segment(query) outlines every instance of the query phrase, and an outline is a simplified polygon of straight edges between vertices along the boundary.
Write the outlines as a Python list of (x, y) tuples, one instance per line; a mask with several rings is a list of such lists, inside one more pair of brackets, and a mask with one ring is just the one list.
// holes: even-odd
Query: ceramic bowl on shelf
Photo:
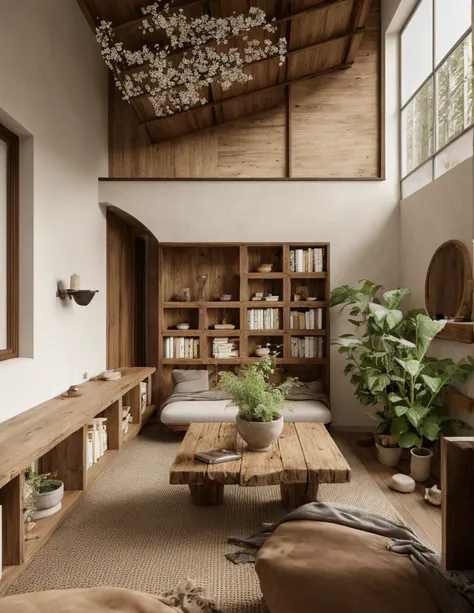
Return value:
[(272, 266), (274, 265), (265, 263), (259, 266), (257, 270), (261, 273), (270, 273), (272, 270)]
[(230, 294), (224, 294), (220, 296), (220, 301), (231, 301), (232, 299), (232, 295)]
[(269, 355), (270, 353), (270, 349), (266, 347), (260, 347), (255, 349), (255, 355), (258, 357), (265, 357)]
[(235, 329), (235, 325), (231, 324), (215, 324), (214, 327), (215, 330), (233, 330)]
[(189, 330), (190, 328), (190, 324), (188, 323), (181, 323), (176, 325), (177, 330)]
[(77, 397), (83, 395), (84, 391), (85, 390), (81, 389), (78, 385), (71, 385), (67, 391), (62, 395), (65, 397)]
[(318, 299), (315, 297), (309, 297), (308, 296), (307, 301), (315, 301)]
[(107, 381), (110, 380), (116, 380), (121, 378), (121, 374), (120, 371), (114, 370), (106, 370), (101, 374), (100, 378)]
[(268, 301), (273, 302), (277, 302), (279, 300), (279, 296), (269, 295), (265, 297), (265, 300)]

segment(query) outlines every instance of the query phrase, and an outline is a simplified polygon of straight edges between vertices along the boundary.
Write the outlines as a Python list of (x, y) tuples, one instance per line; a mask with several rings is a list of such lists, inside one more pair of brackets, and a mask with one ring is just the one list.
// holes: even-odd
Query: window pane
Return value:
[(431, 78), (412, 100), (402, 112), (402, 149), (403, 153), (402, 166), (402, 176), (405, 176), (424, 162), (434, 154), (433, 143), (433, 81)]
[(402, 182), (402, 199), (404, 199), (428, 184), (433, 180), (433, 161), (431, 160), (422, 166)]
[(6, 277), (7, 273), (7, 177), (7, 161), (8, 145), (2, 140), (0, 140), (0, 349), (7, 349), (7, 281)]
[(439, 69), (436, 76), (437, 86), (437, 149), (444, 147), (472, 123), (472, 51), (472, 35), (469, 35), (453, 52), (446, 60)]
[(456, 140), (435, 157), (435, 179), (468, 158), (473, 155), (473, 131), (471, 130)]
[(401, 37), (402, 73), (402, 104), (403, 106), (433, 70), (433, 29), (432, 0), (422, 0), (422, 1), (403, 32)]
[(450, 50), (471, 25), (472, 20), (471, 11), (471, 0), (435, 0), (435, 62), (437, 66)]

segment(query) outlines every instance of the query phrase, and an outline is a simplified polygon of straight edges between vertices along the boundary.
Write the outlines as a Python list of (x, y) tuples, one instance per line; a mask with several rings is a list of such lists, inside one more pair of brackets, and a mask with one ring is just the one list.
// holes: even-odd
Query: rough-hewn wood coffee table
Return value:
[[(193, 503), (200, 505), (210, 505), (222, 503), (224, 486), (235, 484), (248, 487), (257, 486), (280, 485), (283, 507), (294, 508), (311, 501), (315, 501), (319, 483), (343, 483), (350, 480), (351, 469), (323, 424), (315, 423), (286, 423), (280, 438), (268, 452), (250, 452), (238, 434), (234, 424), (224, 423), (194, 423), (189, 427), (170, 471), (170, 484), (189, 484)], [(241, 452), (243, 456), (241, 460), (212, 465), (208, 465), (194, 460), (194, 454), (198, 451), (207, 451), (216, 448), (224, 448)]]

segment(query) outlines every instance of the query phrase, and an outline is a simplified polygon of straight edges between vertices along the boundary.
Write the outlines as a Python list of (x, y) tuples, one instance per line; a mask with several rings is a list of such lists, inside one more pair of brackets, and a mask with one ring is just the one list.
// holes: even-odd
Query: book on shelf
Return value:
[(213, 357), (217, 359), (239, 358), (239, 339), (231, 339), (222, 337), (224, 338), (217, 338), (213, 339), (212, 349), (212, 353)]
[(323, 309), (310, 309), (303, 311), (291, 310), (290, 315), (290, 329), (295, 330), (320, 330), (324, 328), (322, 327), (323, 321)]
[(319, 247), (314, 248), (298, 249), (290, 250), (290, 272), (294, 273), (311, 272), (324, 272), (324, 249)]
[(248, 329), (250, 330), (273, 329), (280, 329), (280, 311), (278, 308), (248, 309)]
[(302, 337), (291, 337), (291, 357), (298, 358), (323, 358), (323, 339), (319, 337), (307, 336)]
[(94, 418), (87, 426), (87, 467), (89, 468), (103, 457), (108, 448), (106, 418)]
[(148, 388), (147, 382), (140, 382), (140, 410), (142, 414), (146, 409), (147, 405), (147, 386)]
[(199, 356), (199, 338), (179, 337), (166, 337), (164, 345), (164, 358), (173, 359), (197, 359)]

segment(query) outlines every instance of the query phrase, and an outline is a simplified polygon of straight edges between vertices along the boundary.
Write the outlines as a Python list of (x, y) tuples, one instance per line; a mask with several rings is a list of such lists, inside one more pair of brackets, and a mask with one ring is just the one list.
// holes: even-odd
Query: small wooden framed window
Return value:
[(12, 359), (18, 356), (19, 335), (19, 319), (18, 315), (19, 295), (19, 271), (18, 267), (19, 257), (19, 137), (0, 124), (0, 360)]

